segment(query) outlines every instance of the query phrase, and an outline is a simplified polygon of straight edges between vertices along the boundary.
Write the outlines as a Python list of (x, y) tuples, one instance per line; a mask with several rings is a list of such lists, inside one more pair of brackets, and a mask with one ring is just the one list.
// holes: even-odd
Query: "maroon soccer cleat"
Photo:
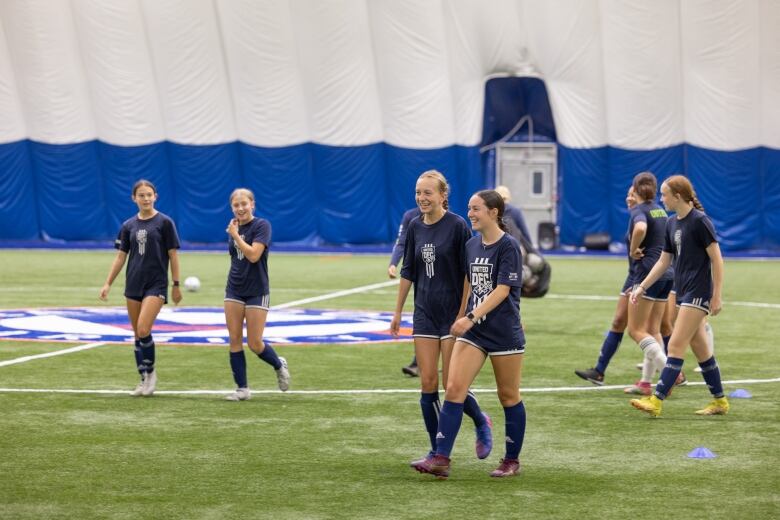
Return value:
[(520, 464), (518, 459), (501, 459), (500, 464), (497, 469), (493, 470), (490, 474), (491, 477), (501, 478), (506, 477), (513, 476), (517, 475), (520, 471)]
[(419, 472), (431, 474), (440, 479), (445, 479), (449, 476), (450, 464), (450, 459), (442, 455), (429, 454), (425, 458), (414, 461), (409, 465)]

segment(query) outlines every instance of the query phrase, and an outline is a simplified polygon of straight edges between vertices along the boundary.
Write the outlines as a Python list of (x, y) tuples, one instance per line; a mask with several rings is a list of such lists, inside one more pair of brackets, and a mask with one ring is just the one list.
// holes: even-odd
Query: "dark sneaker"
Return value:
[(475, 446), (476, 454), (479, 459), (486, 459), (491, 453), (493, 444), (492, 435), (492, 429), (493, 425), (490, 417), (486, 413), (482, 412), (486, 422), (481, 426), (475, 428), (476, 432), (476, 441)]
[(604, 375), (600, 373), (594, 368), (590, 368), (585, 370), (575, 370), (575, 374), (581, 378), (586, 380), (596, 385), (600, 386), (604, 384)]
[(402, 367), (402, 373), (403, 373), (408, 376), (413, 377), (419, 377), (419, 370), (417, 365), (410, 365)]
[(425, 458), (411, 462), (411, 467), (421, 473), (426, 473), (431, 474), (440, 479), (445, 479), (449, 476), (450, 466), (450, 459), (442, 455), (429, 454)]
[(518, 459), (501, 459), (500, 464), (497, 468), (490, 473), (490, 476), (498, 478), (508, 477), (517, 475), (520, 471), (520, 464)]

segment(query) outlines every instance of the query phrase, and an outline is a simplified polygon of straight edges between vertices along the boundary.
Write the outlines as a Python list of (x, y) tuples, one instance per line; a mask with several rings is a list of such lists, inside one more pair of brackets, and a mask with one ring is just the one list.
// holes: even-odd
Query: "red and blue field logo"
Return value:
[[(93, 341), (116, 343), (133, 342), (133, 332), (124, 307), (86, 308), (50, 308), (0, 311), (0, 339), (78, 342)], [(269, 312), (264, 335), (265, 340), (277, 344), (362, 343), (394, 340), (388, 330), (393, 313), (360, 311), (293, 309), (273, 310)], [(163, 308), (156, 321), (153, 332), (156, 343), (218, 345), (229, 343), (223, 308), (219, 307), (205, 308)], [(411, 339), (411, 316), (403, 315), (400, 340)]]

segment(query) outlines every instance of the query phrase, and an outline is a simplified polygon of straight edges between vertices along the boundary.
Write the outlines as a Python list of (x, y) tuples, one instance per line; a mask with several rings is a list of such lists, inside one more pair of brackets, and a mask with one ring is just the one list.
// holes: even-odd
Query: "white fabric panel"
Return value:
[(16, 79), (7, 45), (3, 24), (2, 11), (0, 11), (0, 144), (22, 140), (27, 138), (26, 127), (16, 84)]
[(627, 149), (652, 149), (677, 145), (684, 141), (679, 30), (679, 4), (677, 0), (600, 0), (602, 43), (604, 51), (604, 74), (608, 144)]
[(383, 140), (382, 120), (367, 9), (365, 0), (291, 0), (290, 4), (303, 77), (304, 92), (308, 114), (311, 141), (321, 144), (339, 146), (352, 146), (376, 143)]
[(215, 9), (211, 0), (142, 0), (143, 13), (152, 54), (161, 107), (165, 122), (167, 139), (179, 143), (197, 145), (218, 144), (235, 141), (237, 137), (235, 127), (232, 102)]
[(728, 2), (716, 2), (705, 0), (687, 0), (681, 3), (682, 60), (686, 137), (687, 143), (711, 149), (732, 150), (756, 147), (760, 139), (760, 95), (759, 34), (758, 29), (759, 5), (756, 0), (735, 0)]
[(576, 148), (598, 147), (606, 145), (605, 103), (599, 14), (597, 0), (551, 0), (540, 2), (533, 0), (524, 0), (523, 9), (524, 26), (528, 34), (528, 47), (537, 67), (542, 73), (547, 87), (559, 142), (566, 146)]
[(776, 0), (761, 0), (760, 7), (760, 26), (761, 48), (760, 74), (761, 86), (761, 145), (780, 149), (780, 3)]
[(98, 138), (109, 143), (126, 146), (148, 144), (165, 140), (165, 133), (150, 56), (147, 48), (142, 14), (139, 3), (125, 0), (75, 0), (72, 5), (85, 68), (92, 99)]
[(4, 0), (0, 5), (1, 14), (27, 124), (28, 137), (36, 141), (54, 144), (75, 143), (92, 140), (96, 137), (83, 66), (80, 56), (70, 4), (68, 0)]
[(522, 69), (527, 51), (525, 45), (518, 2), (511, 0), (460, 0), (444, 2), (444, 8), (448, 39), (456, 129), (456, 143), (464, 145), (478, 145), (481, 141), (486, 76), (494, 73), (515, 72)]
[(226, 54), (226, 58), (235, 106), (237, 131), (241, 141), (258, 146), (288, 146), (309, 141), (302, 82), (293, 30), (292, 17), (288, 0), (267, 0), (260, 2), (253, 0), (220, 0), (217, 5)]
[(442, 15), (441, 0), (421, 3), (416, 0), (402, 0), (390, 2), (383, 0), (371, 0), (368, 5), (376, 59), (377, 72), (384, 125), (385, 142), (396, 146), (423, 149), (438, 148), (451, 146), (455, 140), (454, 129), (452, 92), (450, 83), (446, 36)]

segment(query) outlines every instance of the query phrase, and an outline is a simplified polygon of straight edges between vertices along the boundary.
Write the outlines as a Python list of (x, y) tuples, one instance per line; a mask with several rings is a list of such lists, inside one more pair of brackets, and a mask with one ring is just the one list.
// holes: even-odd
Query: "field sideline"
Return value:
[[(622, 518), (669, 514), (685, 518), (777, 518), (780, 514), (778, 435), (780, 431), (780, 351), (774, 347), (780, 332), (780, 261), (726, 261), (723, 313), (713, 319), (717, 354), (728, 392), (745, 387), (753, 399), (734, 399), (729, 416), (701, 418), (691, 412), (709, 400), (689, 354), (685, 361), (692, 384), (674, 391), (660, 419), (651, 420), (631, 408), (620, 388), (635, 380), (639, 349), (627, 338), (612, 363), (604, 388), (591, 387), (572, 372), (593, 365), (625, 272), (625, 260), (554, 258), (552, 291), (546, 298), (521, 302), (528, 342), (523, 387), (527, 389), (528, 429), (522, 457), (524, 468), (521, 477), (498, 482), (486, 476), (502, 456), (503, 415), (493, 392), (492, 372), (487, 366), (475, 383), (482, 406), (495, 418), (497, 446), (488, 461), (478, 461), (473, 453), (473, 429), (465, 422), (455, 448), (451, 478), (443, 483), (413, 472), (406, 464), (426, 450), (415, 379), (403, 378), (399, 368), (411, 358), (410, 342), (351, 345), (278, 346), (292, 367), (292, 393), (278, 393), (271, 369), (249, 358), (249, 380), (255, 395), (248, 403), (227, 403), (219, 398), (232, 384), (225, 346), (159, 346), (160, 393), (151, 399), (134, 399), (125, 394), (135, 383), (131, 349), (125, 344), (105, 344), (52, 356), (77, 344), (0, 340), (0, 476), (0, 518), (419, 518), (425, 516), (493, 518)], [(312, 308), (392, 311), (396, 288), (385, 281), (386, 256), (286, 255), (270, 254), (272, 305)], [(0, 251), (0, 309), (72, 306), (101, 307), (96, 297), (114, 254), (106, 252)], [(200, 293), (185, 293), (184, 306), (220, 306), (228, 262), (225, 255), (182, 252), (182, 276), (197, 275), (204, 285)], [(697, 446), (706, 446), (719, 456), (711, 460), (690, 459), (685, 455)], [(122, 306), (122, 282), (113, 287), (108, 306)]]

